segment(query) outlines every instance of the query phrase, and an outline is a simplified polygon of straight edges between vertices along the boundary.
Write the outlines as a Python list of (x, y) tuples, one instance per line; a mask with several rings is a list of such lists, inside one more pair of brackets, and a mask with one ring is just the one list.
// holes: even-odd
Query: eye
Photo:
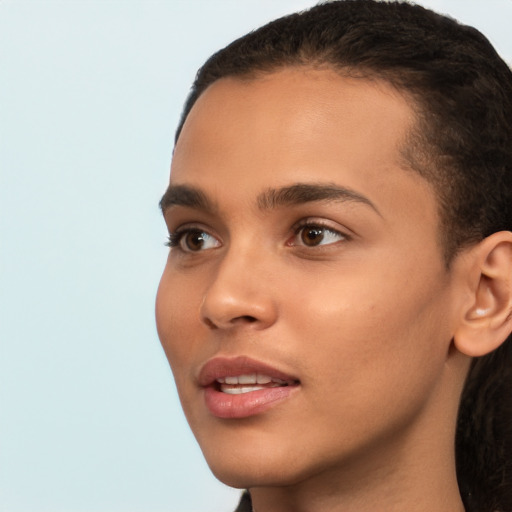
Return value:
[(172, 248), (176, 247), (185, 252), (191, 253), (192, 252), (198, 252), (218, 247), (221, 245), (219, 240), (204, 230), (196, 228), (186, 228), (188, 229), (183, 229), (174, 233), (170, 233), (167, 245)]
[(333, 244), (343, 240), (349, 239), (347, 238), (349, 237), (330, 227), (320, 224), (309, 223), (304, 225), (298, 226), (295, 231), (295, 235), (290, 244), (296, 246), (314, 247)]

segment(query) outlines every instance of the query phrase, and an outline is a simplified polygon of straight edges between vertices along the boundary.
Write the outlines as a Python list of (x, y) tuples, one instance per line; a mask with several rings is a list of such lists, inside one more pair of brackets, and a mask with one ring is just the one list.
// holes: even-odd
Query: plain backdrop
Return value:
[[(47, 1), (0, 0), (0, 512), (228, 512), (234, 509), (239, 493), (220, 484), (211, 476), (180, 410), (171, 374), (154, 330), (154, 295), (166, 257), (165, 230), (156, 205), (167, 184), (174, 129), (195, 71), (213, 51), (272, 18), (314, 4), (308, 0), (149, 0), (101, 1), (89, 0)], [(427, 0), (418, 2), (454, 16), (483, 30), (510, 63), (512, 59), (512, 0)]]

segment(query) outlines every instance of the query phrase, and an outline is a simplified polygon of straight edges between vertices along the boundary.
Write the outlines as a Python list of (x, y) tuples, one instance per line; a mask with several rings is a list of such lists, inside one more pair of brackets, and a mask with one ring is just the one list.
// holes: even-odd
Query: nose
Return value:
[(201, 319), (210, 329), (232, 329), (238, 327), (250, 327), (254, 329), (264, 329), (270, 327), (277, 319), (277, 308), (272, 291), (272, 281), (266, 260), (249, 251), (243, 252), (235, 252), (230, 250), (219, 263), (215, 273), (206, 291), (201, 308)]

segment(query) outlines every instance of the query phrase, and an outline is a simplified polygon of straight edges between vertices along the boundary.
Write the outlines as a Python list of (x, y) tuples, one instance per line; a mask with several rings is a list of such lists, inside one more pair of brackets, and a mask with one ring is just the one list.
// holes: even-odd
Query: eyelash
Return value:
[(169, 248), (173, 248), (178, 246), (185, 232), (183, 231), (180, 232), (173, 232), (168, 234), (167, 240), (164, 245)]
[[(294, 234), (291, 240), (286, 241), (287, 246), (309, 247), (310, 248), (319, 247), (325, 245), (333, 245), (337, 242), (333, 242), (326, 244), (320, 244), (308, 245), (307, 243), (299, 244), (295, 243), (295, 239), (303, 232), (307, 229), (322, 231), (322, 235), (329, 233), (339, 237), (343, 240), (351, 240), (347, 234), (335, 229), (327, 223), (322, 221), (308, 218), (301, 221), (292, 228)], [(195, 233), (199, 235), (205, 235), (216, 240), (216, 238), (205, 230), (198, 227), (182, 228), (174, 232), (169, 233), (167, 242), (164, 244), (170, 248), (177, 248), (184, 252), (201, 252), (201, 250), (196, 251), (189, 249), (184, 249), (181, 244), (184, 238), (189, 235)], [(321, 241), (323, 241), (323, 236)]]
[[(346, 241), (351, 239), (351, 237), (345, 233), (333, 228), (333, 227), (326, 222), (318, 219), (313, 219), (309, 218), (303, 220), (298, 223), (293, 227), (294, 235), (293, 239), (294, 239), (307, 229), (318, 229), (326, 233), (330, 233), (340, 237), (341, 239)], [(294, 244), (289, 242), (286, 244), (291, 246), (308, 247), (319, 247), (323, 245), (333, 245), (337, 242), (333, 242), (328, 244), (321, 244), (309, 246), (306, 244)]]
[(188, 251), (181, 246), (182, 240), (187, 236), (192, 234), (205, 235), (210, 238), (215, 238), (205, 230), (198, 227), (189, 227), (187, 228), (183, 228), (177, 231), (169, 233), (167, 241), (165, 245), (170, 248), (178, 248), (185, 252), (201, 252), (190, 250)]

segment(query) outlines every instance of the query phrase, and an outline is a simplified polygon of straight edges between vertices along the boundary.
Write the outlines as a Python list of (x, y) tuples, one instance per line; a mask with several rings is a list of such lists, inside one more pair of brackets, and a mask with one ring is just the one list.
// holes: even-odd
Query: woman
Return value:
[(244, 37), (212, 56), (198, 73), (177, 132), (169, 186), (160, 203), (169, 229), (170, 254), (159, 288), (156, 309), (158, 332), (174, 373), (184, 412), (214, 474), (229, 485), (250, 490), (238, 509), (260, 512), (341, 511), (512, 511), (511, 355), (512, 295), (512, 74), (481, 33), (419, 7), (403, 3), (350, 0), (331, 2), (276, 21)]

